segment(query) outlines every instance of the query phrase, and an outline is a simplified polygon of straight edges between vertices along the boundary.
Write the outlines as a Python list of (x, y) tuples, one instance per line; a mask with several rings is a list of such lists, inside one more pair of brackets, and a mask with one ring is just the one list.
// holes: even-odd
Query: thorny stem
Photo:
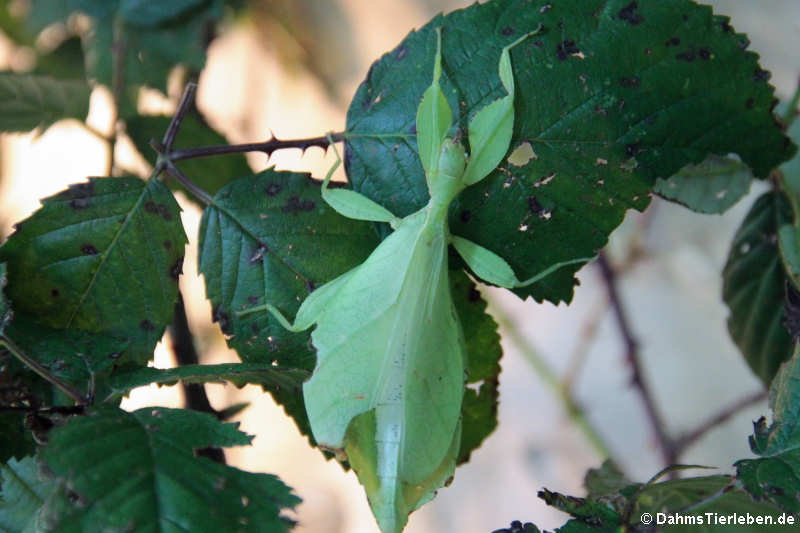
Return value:
[(684, 451), (695, 443), (710, 430), (726, 422), (733, 416), (742, 410), (763, 400), (767, 397), (767, 392), (763, 390), (749, 394), (735, 401), (712, 416), (693, 430), (689, 431), (673, 440), (674, 455), (677, 459)]
[(176, 112), (171, 121), (163, 138), (162, 142), (165, 152), (169, 153), (176, 137), (180, 126), (184, 117), (189, 110), (194, 100), (195, 93), (197, 88), (197, 83), (191, 82), (187, 84), (178, 106)]
[(325, 136), (304, 139), (282, 140), (273, 137), (269, 141), (258, 143), (247, 143), (235, 145), (217, 145), (170, 151), (169, 156), (172, 161), (226, 154), (253, 152), (262, 152), (269, 156), (275, 151), (283, 149), (294, 148), (305, 150), (310, 147), (316, 147), (327, 148), (332, 142), (339, 142), (345, 139), (346, 135), (343, 131)]
[(643, 372), (639, 358), (638, 343), (630, 327), (627, 315), (618, 291), (616, 275), (604, 253), (600, 252), (597, 257), (603, 281), (606, 287), (611, 305), (621, 335), (624, 343), (626, 352), (625, 356), (632, 373), (631, 380), (642, 398), (646, 413), (658, 441), (663, 460), (666, 466), (675, 463), (676, 456), (673, 443), (667, 432), (663, 419), (657, 408), (654, 398)]
[(545, 360), (541, 357), (537, 351), (521, 334), (516, 326), (497, 306), (493, 306), (491, 312), (509, 340), (517, 347), (542, 380), (552, 391), (561, 402), (570, 419), (582, 432), (589, 443), (599, 455), (605, 458), (612, 458), (611, 453), (603, 438), (587, 419), (582, 407), (575, 401), (570, 392)]
[[(189, 325), (183, 296), (179, 290), (173, 322), (169, 327), (170, 334), (172, 341), (172, 348), (178, 366), (196, 365), (200, 362)], [(182, 382), (185, 399), (185, 407), (191, 410), (210, 414), (219, 419), (221, 414), (210, 404), (203, 384), (189, 384)], [(224, 453), (220, 448), (210, 447), (198, 450), (198, 454), (222, 464), (226, 463)]]
[(111, 123), (111, 134), (108, 139), (108, 145), (109, 153), (106, 172), (107, 177), (112, 175), (115, 160), (115, 154), (119, 119), (125, 85), (124, 80), (124, 69), (125, 47), (122, 36), (123, 34), (122, 20), (118, 17), (113, 21), (113, 32), (111, 85), (113, 104), (113, 111)]
[(37, 374), (60, 390), (79, 405), (83, 405), (87, 403), (87, 399), (83, 396), (70, 385), (62, 381), (51, 373), (49, 370), (23, 352), (13, 341), (2, 334), (0, 337), (0, 346), (4, 346), (10, 353)]

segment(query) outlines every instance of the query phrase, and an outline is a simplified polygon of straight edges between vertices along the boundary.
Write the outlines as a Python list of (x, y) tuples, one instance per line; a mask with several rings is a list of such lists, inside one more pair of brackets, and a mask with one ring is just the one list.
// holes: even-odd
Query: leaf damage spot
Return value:
[(565, 40), (557, 45), (556, 51), (556, 55), (560, 61), (565, 61), (569, 56), (574, 55), (580, 53), (580, 49), (576, 45), (576, 43), (572, 40)]
[(144, 203), (144, 207), (145, 211), (151, 214), (157, 215), (162, 217), (166, 221), (172, 221), (172, 215), (169, 210), (167, 206), (162, 204), (158, 204), (152, 201), (148, 201)]
[(90, 203), (89, 198), (75, 198), (69, 202), (70, 207), (75, 210), (80, 210), (84, 209), (88, 207)]
[(631, 25), (637, 25), (643, 22), (645, 19), (643, 15), (637, 11), (638, 7), (638, 2), (634, 0), (626, 6), (619, 11), (618, 15), (619, 19), (627, 22)]
[(166, 240), (162, 242), (163, 246), (166, 250), (170, 250), (172, 247), (172, 243), (170, 240)]
[(549, 174), (544, 176), (543, 176), (532, 185), (537, 188), (543, 186), (547, 185), (549, 183), (556, 177), (557, 173), (553, 172)]
[(551, 9), (552, 9), (552, 4), (548, 3), (544, 5), (539, 9), (539, 13), (545, 13)]
[(96, 247), (91, 244), (83, 244), (80, 248), (81, 252), (85, 255), (96, 255), (99, 253)]
[(268, 196), (273, 197), (280, 193), (283, 188), (282, 184), (276, 183), (269, 183), (265, 188), (265, 192)]
[(595, 162), (595, 166), (606, 166), (608, 163), (609, 162), (605, 159), (597, 157)]
[(222, 332), (227, 335), (230, 335), (231, 331), (230, 316), (220, 308), (222, 306), (218, 306), (212, 310), (212, 322), (218, 323)]
[(399, 61), (403, 60), (408, 54), (408, 50), (407, 46), (403, 43), (397, 50), (395, 57), (396, 60)]
[(681, 41), (679, 40), (681, 39), (676, 36), (675, 36), (666, 41), (665, 46), (666, 47), (677, 46), (679, 45)]
[(676, 54), (675, 58), (678, 60), (688, 62), (693, 62), (696, 56), (695, 48), (691, 47), (689, 49), (683, 52)]
[(141, 329), (150, 332), (155, 330), (155, 327), (153, 323), (146, 319), (141, 321), (139, 325)]
[(538, 159), (538, 155), (534, 151), (530, 142), (525, 141), (512, 151), (506, 161), (511, 165), (521, 167), (533, 160)]
[(179, 257), (174, 264), (170, 267), (169, 271), (169, 275), (173, 280), (178, 281), (179, 277), (182, 273), (182, 270), (184, 261), (184, 257)]
[(300, 211), (311, 212), (315, 207), (315, 201), (308, 199), (301, 199), (296, 195), (294, 195), (289, 198), (286, 205), (282, 207), (282, 212), (287, 213), (295, 214)]
[(627, 88), (638, 88), (642, 82), (638, 76), (632, 76), (630, 77), (624, 77), (620, 78), (619, 82), (620, 86)]
[(508, 26), (507, 26), (501, 30), (502, 35), (507, 36), (513, 35), (515, 32), (515, 31), (512, 27)]
[(469, 302), (478, 302), (481, 298), (481, 294), (477, 289), (475, 286), (470, 286), (467, 298)]
[(534, 195), (530, 195), (528, 198), (528, 206), (530, 211), (534, 214), (538, 216), (540, 213), (544, 211), (544, 208)]
[(771, 78), (771, 74), (769, 71), (756, 67), (753, 73), (753, 80), (756, 82), (767, 82)]
[(264, 254), (268, 251), (268, 247), (264, 244), (260, 244), (253, 253), (248, 260), (249, 264), (253, 264), (262, 262)]
[(60, 291), (56, 288), (52, 288), (50, 292), (52, 298), (58, 298), (60, 295)]
[(466, 209), (465, 209), (460, 212), (460, 220), (465, 223), (469, 221), (471, 219), (472, 215), (471, 211)]

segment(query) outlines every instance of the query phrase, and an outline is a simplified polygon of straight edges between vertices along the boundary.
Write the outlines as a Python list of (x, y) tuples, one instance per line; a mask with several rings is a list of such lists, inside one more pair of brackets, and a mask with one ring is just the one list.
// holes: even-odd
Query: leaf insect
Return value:
[(447, 248), (451, 243), (477, 276), (492, 284), (508, 288), (525, 286), (540, 280), (562, 266), (591, 260), (584, 258), (558, 263), (521, 282), (504, 259), (478, 244), (450, 233), (447, 218), (449, 204), (465, 187), (480, 181), (496, 168), (509, 149), (514, 121), (514, 85), (509, 50), (531, 34), (524, 36), (502, 49), (499, 61), (499, 78), (508, 94), (479, 110), (468, 125), (469, 159), (460, 143), (446, 136), (453, 123), (453, 113), (440, 86), (441, 66), (441, 30), (436, 28), (437, 44), (432, 83), (423, 94), (416, 116), (418, 150), (430, 194), (428, 205), (401, 220), (382, 206), (352, 190), (327, 188), (332, 175), (341, 161), (339, 157), (322, 184), (322, 198), (335, 210), (348, 218), (389, 223), (394, 230), (363, 263), (318, 288), (304, 300), (292, 324), (271, 303), (246, 310), (241, 314), (267, 310), (289, 331), (302, 331), (316, 324), (311, 340), (317, 351), (317, 366), (302, 390), (313, 436), (322, 447), (344, 451), (366, 490), (373, 512), (383, 533), (401, 532), (409, 513), (427, 501), (452, 476), (460, 443), (460, 412), (464, 389), (465, 343), (448, 282)]

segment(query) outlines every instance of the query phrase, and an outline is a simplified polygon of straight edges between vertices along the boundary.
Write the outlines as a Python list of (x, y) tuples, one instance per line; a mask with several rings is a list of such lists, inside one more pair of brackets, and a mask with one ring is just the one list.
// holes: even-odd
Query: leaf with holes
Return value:
[(792, 348), (791, 338), (784, 325), (785, 315), (783, 305), (787, 275), (780, 257), (777, 242), (777, 229), (791, 220), (791, 213), (788, 203), (782, 194), (771, 192), (761, 196), (754, 204), (735, 235), (723, 273), (723, 298), (730, 310), (728, 328), (732, 338), (740, 349), (751, 369), (768, 385), (781, 363), (791, 356)]
[(45, 130), (54, 123), (62, 119), (73, 118), (84, 121), (88, 113), (91, 88), (85, 81), (60, 80), (48, 76), (0, 72), (0, 131), (9, 132), (24, 132), (39, 128)]
[(20, 533), (37, 531), (36, 527), (38, 520), (39, 509), (55, 488), (55, 484), (43, 478), (33, 457), (25, 457), (18, 461), (13, 459), (4, 464), (0, 465), (0, 477), (2, 481), (2, 486), (0, 502), (0, 531), (7, 533)]
[(796, 515), (800, 512), (800, 426), (798, 418), (798, 406), (800, 406), (800, 351), (796, 348), (793, 357), (783, 365), (773, 381), (770, 390), (770, 403), (773, 413), (773, 423), (768, 426), (764, 416), (754, 424), (754, 435), (750, 437), (750, 446), (753, 452), (761, 457), (757, 459), (742, 460), (736, 463), (737, 474), (747, 491), (758, 500), (764, 500), (778, 505), (785, 510)]
[[(210, 194), (214, 194), (225, 185), (235, 179), (252, 173), (245, 157), (239, 153), (208, 158), (193, 159), (176, 162), (177, 167), (197, 185)], [(137, 149), (145, 158), (155, 161), (155, 154), (149, 143), (151, 139), (161, 140), (171, 121), (171, 117), (159, 116), (138, 115), (126, 120), (126, 130)], [(227, 144), (228, 140), (212, 129), (198, 113), (190, 113), (184, 116), (173, 148)], [(184, 190), (176, 180), (170, 180), (167, 185), (174, 190)], [(194, 196), (187, 195), (194, 202)]]
[(177, 294), (177, 281), (181, 270), (186, 239), (180, 219), (180, 210), (171, 193), (157, 179), (147, 182), (134, 178), (93, 178), (42, 201), (42, 207), (21, 223), (0, 250), (0, 260), (7, 262), (9, 287), (6, 292), (17, 312), (36, 316), (44, 325), (58, 329), (72, 328), (124, 338), (138, 337), (151, 352), (172, 317)]
[[(541, 31), (511, 51), (516, 84), (514, 135), (509, 152), (529, 142), (532, 156), (522, 167), (504, 163), (484, 181), (464, 191), (451, 209), (451, 231), (498, 252), (523, 279), (559, 261), (589, 256), (604, 245), (628, 208), (643, 209), (649, 203), (648, 193), (657, 178), (671, 176), (687, 164), (701, 162), (709, 152), (724, 155), (735, 152), (761, 178), (795, 150), (776, 125), (770, 112), (774, 92), (754, 53), (746, 52), (747, 37), (735, 33), (726, 18), (712, 15), (711, 8), (685, 0), (666, 3), (623, 0), (571, 2), (503, 0), (471, 6), (431, 21), (373, 64), (350, 105), (347, 121), (346, 167), (352, 187), (402, 217), (422, 207), (428, 199), (423, 170), (419, 160), (414, 122), (417, 105), (430, 80), (431, 57), (435, 54), (434, 28), (442, 27), (443, 51), (442, 88), (457, 118), (452, 131), (466, 133), (469, 120), (482, 106), (504, 94), (494, 65), (502, 47), (541, 25)], [(516, 294), (557, 302), (571, 299), (576, 267), (562, 269), (529, 288), (515, 290)]]
[(721, 214), (741, 199), (749, 190), (753, 177), (748, 167), (735, 159), (711, 154), (702, 162), (696, 165), (688, 165), (669, 178), (657, 180), (653, 191), (668, 200), (678, 203), (696, 212), (710, 214)]
[(240, 531), (244, 532), (288, 531), (293, 523), (281, 515), (281, 510), (294, 507), (299, 501), (279, 479), (272, 475), (250, 473), (194, 456), (193, 450), (210, 446), (224, 447), (250, 444), (251, 437), (235, 429), (235, 424), (223, 424), (210, 415), (180, 409), (146, 408), (130, 413), (114, 408), (93, 409), (87, 416), (72, 418), (67, 425), (53, 430), (48, 444), (41, 455), (46, 465), (69, 489), (64, 498), (48, 502), (42, 512), (50, 514), (50, 520), (56, 523), (55, 531), (101, 531), (131, 529), (138, 531), (160, 531), (176, 529), (197, 532)]

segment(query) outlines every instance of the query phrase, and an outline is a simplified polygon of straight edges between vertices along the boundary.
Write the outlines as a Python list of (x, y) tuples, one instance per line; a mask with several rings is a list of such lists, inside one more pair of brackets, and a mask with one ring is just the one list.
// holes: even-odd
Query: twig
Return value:
[(763, 390), (749, 394), (735, 401), (712, 416), (693, 430), (687, 432), (673, 440), (673, 447), (676, 458), (680, 456), (684, 451), (695, 443), (710, 430), (726, 422), (733, 416), (742, 410), (763, 400), (767, 397), (767, 392)]
[(570, 392), (582, 369), (588, 356), (589, 350), (596, 336), (603, 317), (609, 305), (608, 299), (604, 296), (602, 300), (596, 301), (589, 313), (589, 318), (582, 323), (580, 334), (578, 341), (569, 357), (567, 368), (562, 379), (562, 385), (566, 391)]
[[(172, 348), (178, 366), (195, 365), (199, 363), (199, 357), (193, 340), (193, 336), (189, 327), (184, 300), (179, 290), (173, 321), (169, 328), (170, 335), (172, 340)], [(211, 414), (220, 419), (220, 413), (210, 404), (203, 384), (189, 384), (181, 382), (185, 397), (185, 407), (192, 410)], [(225, 453), (219, 448), (209, 447), (199, 450), (197, 454), (225, 465)]]
[(649, 421), (656, 436), (665, 465), (673, 464), (676, 457), (672, 440), (667, 433), (665, 424), (657, 408), (654, 398), (644, 375), (639, 359), (638, 344), (629, 325), (628, 319), (617, 288), (616, 274), (610, 265), (604, 253), (600, 251), (597, 262), (606, 287), (611, 305), (615, 315), (619, 331), (625, 345), (626, 359), (632, 370), (631, 382), (640, 393)]
[(520, 333), (513, 322), (501, 311), (496, 306), (492, 306), (491, 313), (505, 333), (507, 338), (514, 344), (532, 366), (545, 385), (549, 387), (561, 402), (569, 418), (583, 433), (589, 443), (599, 455), (605, 458), (611, 458), (611, 453), (602, 436), (594, 428), (588, 420), (581, 406), (577, 403), (547, 362), (539, 355), (537, 351)]
[(56, 387), (78, 404), (82, 405), (87, 403), (87, 399), (70, 385), (62, 381), (51, 373), (49, 370), (23, 352), (12, 340), (4, 335), (0, 337), (0, 346), (4, 346), (11, 354), (41, 377)]
[[(193, 82), (189, 82), (186, 86), (175, 114), (172, 119), (162, 140), (163, 149), (165, 153), (170, 153), (171, 149), (180, 126), (185, 115), (190, 108), (194, 100), (194, 96), (197, 88), (197, 84)], [(172, 159), (171, 154), (169, 159)]]
[(200, 201), (206, 205), (211, 205), (214, 203), (212, 198), (206, 191), (199, 187), (189, 178), (184, 174), (170, 161), (165, 161), (164, 171), (179, 182), (183, 187)]
[[(268, 141), (259, 143), (247, 143), (235, 145), (217, 145), (176, 150), (169, 152), (169, 158), (173, 161), (235, 153), (260, 152), (270, 155), (275, 151), (283, 149), (294, 148), (305, 150), (310, 147), (315, 147), (327, 148), (330, 144), (328, 136), (289, 140), (280, 140), (274, 137)], [(345, 132), (331, 133), (330, 138), (335, 142), (339, 142), (345, 139)]]
[(111, 176), (115, 161), (115, 155), (119, 117), (125, 87), (124, 76), (125, 52), (125, 46), (123, 40), (123, 31), (122, 20), (117, 16), (113, 22), (113, 29), (111, 87), (113, 103), (113, 111), (111, 123), (111, 134), (108, 140), (109, 155), (108, 159), (106, 175)]

